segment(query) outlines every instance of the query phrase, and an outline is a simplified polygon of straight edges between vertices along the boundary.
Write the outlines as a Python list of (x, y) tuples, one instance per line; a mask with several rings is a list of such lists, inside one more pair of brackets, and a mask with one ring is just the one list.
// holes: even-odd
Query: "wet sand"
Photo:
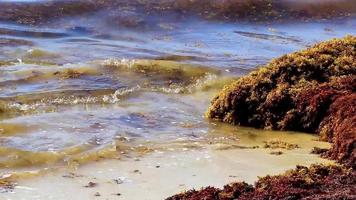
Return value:
[[(244, 181), (251, 183), (257, 180), (258, 176), (273, 175), (281, 173), (288, 169), (292, 169), (297, 165), (309, 165), (313, 163), (333, 163), (309, 153), (313, 146), (328, 147), (327, 143), (315, 141), (316, 137), (306, 134), (294, 133), (295, 138), (285, 133), (275, 132), (275, 138), (292, 143), (304, 141), (299, 148), (292, 150), (283, 150), (283, 155), (274, 155), (270, 154), (273, 150), (263, 148), (264, 134), (258, 140), (245, 138), (238, 142), (228, 144), (219, 142), (202, 146), (198, 149), (185, 147), (171, 148), (162, 151), (158, 151), (142, 156), (135, 156), (125, 155), (119, 160), (105, 160), (84, 165), (76, 170), (60, 170), (48, 172), (38, 177), (20, 180), (12, 191), (1, 194), (1, 199), (7, 200), (64, 199), (80, 200), (85, 199), (128, 199), (132, 200), (139, 199), (163, 199), (174, 194), (194, 188), (198, 189), (207, 185), (221, 187), (227, 183), (237, 181)], [(246, 145), (254, 144), (262, 147), (254, 149), (241, 149), (241, 145)]]

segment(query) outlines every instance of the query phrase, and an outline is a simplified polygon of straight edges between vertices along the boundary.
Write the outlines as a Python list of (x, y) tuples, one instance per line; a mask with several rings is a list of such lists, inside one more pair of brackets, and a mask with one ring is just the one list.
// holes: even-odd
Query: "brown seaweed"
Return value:
[(225, 87), (223, 91), (214, 98), (206, 115), (210, 118), (233, 124), (268, 129), (301, 131), (319, 134), (322, 139), (333, 143), (333, 147), (329, 154), (333, 158), (355, 167), (356, 117), (356, 93), (356, 36), (348, 36), (341, 39), (335, 39), (318, 44), (306, 50), (286, 55), (273, 61), (269, 64)]
[(200, 190), (192, 190), (167, 198), (167, 200), (199, 200), (203, 199), (208, 200), (231, 200), (235, 199), (242, 200), (280, 199), (287, 199), (291, 200), (304, 199), (325, 199), (336, 200), (343, 199), (348, 200), (355, 199), (356, 195), (356, 173), (352, 170), (347, 170), (342, 167), (338, 166), (313, 165), (310, 167), (297, 166), (297, 168), (289, 171), (282, 175), (272, 176), (267, 176), (259, 179), (254, 186), (242, 182), (234, 183), (227, 185), (222, 189), (207, 187)]
[(259, 179), (253, 187), (245, 183), (233, 183), (221, 189), (210, 187), (204, 188), (198, 191), (193, 190), (167, 198), (171, 200), (195, 200), (199, 199), (220, 200), (240, 199), (238, 200), (258, 199), (356, 199), (356, 193), (356, 92), (356, 37), (351, 36), (340, 39), (335, 39), (318, 44), (308, 49), (278, 58), (266, 66), (226, 87), (218, 96), (213, 99), (212, 104), (207, 113), (207, 117), (233, 124), (252, 126), (261, 128), (304, 131), (319, 134), (322, 140), (332, 142), (332, 149), (326, 152), (320, 149), (314, 149), (313, 152), (325, 154), (330, 158), (338, 160), (344, 166), (333, 166), (313, 165), (309, 168), (298, 166), (296, 169), (277, 176), (267, 176)]

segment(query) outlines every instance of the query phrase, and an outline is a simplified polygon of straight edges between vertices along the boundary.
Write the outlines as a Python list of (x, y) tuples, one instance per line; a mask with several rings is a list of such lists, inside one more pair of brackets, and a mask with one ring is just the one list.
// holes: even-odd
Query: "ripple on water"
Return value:
[[(71, 107), (54, 113), (45, 113), (4, 120), (2, 126), (2, 133), (0, 136), (0, 141), (2, 148), (0, 152), (3, 156), (0, 163), (3, 173), (11, 173), (28, 168), (35, 170), (40, 170), (44, 168), (55, 168), (61, 166), (75, 166), (79, 164), (105, 158), (119, 158), (124, 155), (133, 153), (144, 154), (151, 152), (155, 149), (155, 144), (159, 141), (169, 142), (182, 137), (190, 138), (190, 133), (181, 131), (183, 123), (201, 123), (201, 119), (187, 113), (193, 113), (194, 109), (173, 99), (169, 100), (176, 106), (169, 108), (163, 108), (159, 105), (167, 101), (165, 96), (158, 97), (151, 93), (152, 102), (147, 101), (148, 95), (144, 98), (132, 99), (131, 105), (121, 105), (100, 107), (96, 105), (88, 106), (84, 109), (80, 106)], [(14, 124), (20, 124), (26, 127), (17, 126)], [(19, 134), (22, 129), (23, 133)]]
[[(117, 159), (155, 152), (190, 152), (194, 150), (210, 150), (223, 158), (223, 151), (236, 150), (241, 159), (249, 160), (248, 155), (257, 155), (264, 160), (271, 158), (270, 151), (262, 146), (271, 139), (296, 144), (302, 147), (291, 150), (278, 149), (286, 156), (304, 163), (311, 147), (321, 144), (312, 136), (299, 133), (264, 131), (218, 124), (204, 119), (203, 114), (214, 94), (225, 85), (272, 58), (304, 47), (319, 40), (355, 32), (353, 17), (337, 21), (310, 22), (296, 21), (292, 24), (272, 22), (268, 24), (232, 23), (234, 19), (244, 19), (254, 15), (257, 21), (264, 20), (265, 12), (249, 12), (255, 8), (240, 4), (235, 7), (224, 7), (234, 1), (223, 1), (222, 7), (212, 1), (184, 1), (145, 1), (145, 6), (135, 1), (49, 1), (38, 3), (0, 2), (0, 173), (4, 178), (11, 177), (32, 176), (39, 172), (60, 168), (75, 168), (81, 164), (107, 158)], [(301, 6), (294, 14), (307, 10), (311, 18), (325, 16), (326, 8), (314, 13), (314, 8)], [(289, 8), (286, 4), (273, 5), (277, 13)], [(259, 3), (255, 9), (264, 11), (272, 9)], [(343, 7), (350, 1), (345, 0), (345, 4), (340, 3), (340, 11), (355, 9)], [(223, 20), (209, 20), (223, 17), (230, 18)], [(117, 4), (126, 6), (111, 6)]]

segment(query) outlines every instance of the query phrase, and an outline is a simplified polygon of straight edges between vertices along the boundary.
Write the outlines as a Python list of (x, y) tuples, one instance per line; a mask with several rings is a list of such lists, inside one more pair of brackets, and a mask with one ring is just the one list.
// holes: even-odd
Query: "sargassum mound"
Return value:
[(356, 36), (347, 36), (340, 39), (334, 39), (320, 43), (308, 49), (283, 56), (273, 61), (248, 75), (225, 87), (222, 92), (215, 97), (206, 115), (210, 118), (233, 124), (268, 129), (301, 131), (305, 132), (318, 133), (323, 140), (331, 142), (334, 148), (327, 155), (355, 169), (356, 157), (356, 70)]
[(200, 190), (191, 190), (185, 193), (178, 194), (174, 196), (167, 198), (167, 200), (199, 200), (203, 199), (208, 200), (234, 200), (232, 199), (247, 200), (276, 199), (286, 199), (295, 200), (299, 199), (312, 200), (324, 199), (335, 200), (343, 199), (347, 200), (355, 199), (356, 183), (356, 174), (354, 170), (346, 170), (345, 168), (338, 166), (333, 166), (313, 165), (310, 167), (297, 166), (296, 169), (289, 171), (282, 175), (274, 176), (268, 176), (261, 178), (253, 186), (243, 182), (234, 183), (227, 185), (222, 189), (207, 187)]
[(222, 92), (214, 98), (210, 107), (206, 114), (209, 118), (233, 124), (270, 129), (303, 131), (320, 134), (321, 139), (332, 143), (332, 149), (326, 153), (330, 158), (337, 160), (344, 165), (336, 166), (313, 165), (309, 167), (299, 166), (295, 169), (278, 176), (267, 176), (259, 179), (254, 186), (241, 182), (229, 184), (222, 189), (207, 187), (200, 190), (191, 190), (168, 198), (168, 200), (228, 200), (237, 199), (241, 200), (266, 199), (328, 199), (332, 200), (347, 199), (356, 199), (356, 91), (356, 36), (348, 36), (341, 39), (335, 39), (320, 43), (306, 50), (286, 55), (273, 61), (267, 65), (252, 73), (225, 87)]

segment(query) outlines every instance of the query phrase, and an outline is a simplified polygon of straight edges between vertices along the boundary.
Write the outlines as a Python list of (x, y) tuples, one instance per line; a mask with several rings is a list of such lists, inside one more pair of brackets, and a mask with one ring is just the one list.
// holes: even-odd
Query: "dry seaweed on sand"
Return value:
[(281, 151), (274, 151), (270, 152), (271, 155), (275, 155), (278, 156), (283, 154), (283, 152)]
[(192, 190), (167, 198), (167, 200), (199, 200), (203, 199), (208, 200), (231, 200), (236, 199), (240, 200), (263, 199), (332, 199), (354, 199), (356, 196), (356, 173), (352, 170), (347, 170), (343, 167), (337, 166), (312, 165), (311, 167), (296, 166), (296, 169), (288, 171), (284, 174), (275, 176), (267, 176), (259, 179), (254, 186), (241, 182), (234, 183), (227, 185), (222, 189), (211, 187), (207, 187), (200, 190)]
[(332, 103), (328, 111), (328, 115), (322, 122), (320, 126), (319, 131), (320, 135), (326, 137), (329, 142), (332, 142), (332, 149), (327, 153), (330, 158), (335, 159), (342, 163), (355, 169), (356, 169), (356, 104), (356, 93), (354, 92), (353, 94), (342, 96)]

